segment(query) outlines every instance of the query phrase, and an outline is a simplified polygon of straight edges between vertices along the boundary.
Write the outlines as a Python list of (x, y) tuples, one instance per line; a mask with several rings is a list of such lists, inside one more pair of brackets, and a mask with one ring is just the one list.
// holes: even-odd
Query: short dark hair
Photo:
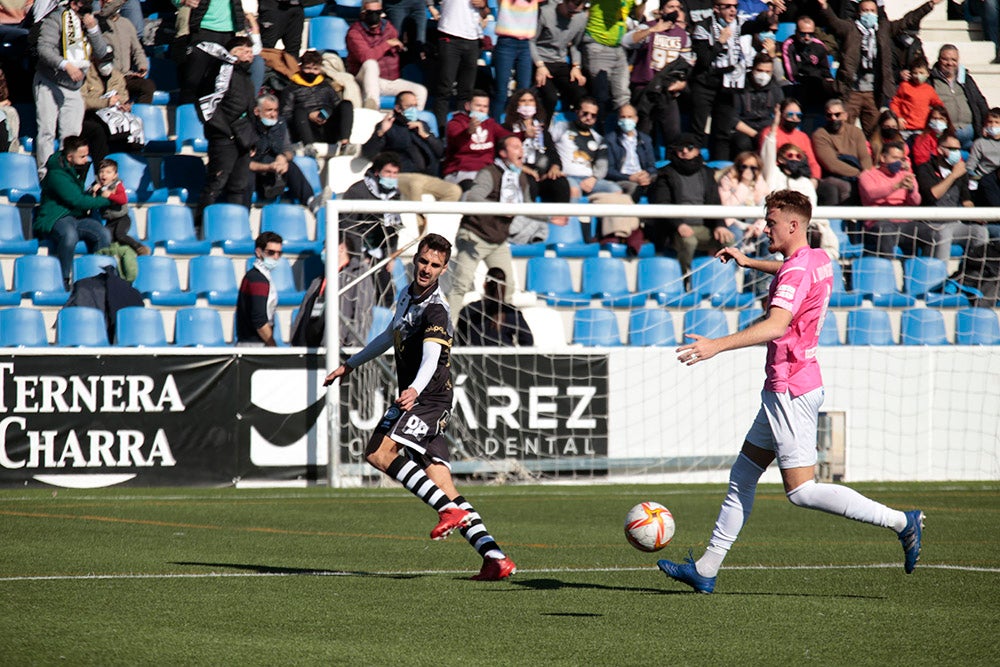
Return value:
[(71, 136), (63, 138), (62, 145), (64, 154), (75, 153), (80, 147), (89, 146), (89, 142), (85, 138), (78, 136)]
[(1000, 107), (994, 107), (990, 108), (987, 114), (987, 119), (1000, 119)]
[(485, 97), (490, 98), (490, 93), (481, 89), (473, 89), (471, 92), (467, 101), (471, 101), (473, 98), (480, 97)]
[(930, 69), (928, 59), (921, 53), (913, 57), (908, 64), (908, 68), (911, 70), (917, 68)]
[(774, 191), (765, 197), (765, 210), (771, 210), (784, 211), (789, 213), (796, 214), (804, 218), (803, 222), (808, 223), (811, 218), (812, 212), (812, 205), (809, 199), (802, 193), (786, 189)]
[(445, 259), (444, 263), (447, 264), (450, 259), (452, 249), (452, 245), (450, 241), (441, 235), (434, 233), (429, 233), (421, 239), (418, 245), (417, 252), (418, 257), (424, 250), (428, 249), (442, 253)]
[(118, 170), (118, 164), (115, 160), (106, 158), (99, 161), (96, 166), (97, 171), (108, 167)]
[(303, 53), (300, 57), (300, 66), (313, 65), (317, 65), (322, 66), (323, 60), (323, 55), (315, 50), (310, 50)]
[(393, 165), (401, 169), (401, 158), (397, 153), (389, 151), (384, 151), (375, 155), (372, 161), (372, 171), (376, 173), (381, 171), (386, 165)]
[(583, 96), (579, 101), (576, 107), (578, 109), (584, 104), (592, 104), (600, 109), (600, 105), (597, 99), (591, 96)]
[(401, 100), (404, 95), (412, 95), (416, 96), (414, 92), (410, 90), (405, 90), (398, 93), (395, 97), (394, 104), (397, 105), (401, 105)]
[(496, 140), (495, 147), (495, 157), (500, 157), (500, 151), (506, 151), (509, 140), (514, 139), (520, 139), (517, 135), (512, 134), (501, 137), (503, 138)]
[(258, 235), (255, 241), (255, 248), (263, 250), (268, 243), (283, 243), (283, 240), (281, 236), (275, 232), (271, 231), (264, 231)]
[(225, 45), (226, 50), (230, 51), (234, 48), (243, 46), (248, 47), (252, 47), (252, 42), (248, 36), (234, 36), (227, 41)]
[(886, 142), (882, 147), (880, 153), (884, 155), (889, 153), (890, 150), (895, 149), (899, 150), (905, 153), (906, 149), (904, 142), (895, 141), (890, 142)]
[(752, 65), (752, 69), (756, 67), (757, 65), (766, 63), (773, 65), (772, 58), (765, 53), (759, 53), (754, 59)]

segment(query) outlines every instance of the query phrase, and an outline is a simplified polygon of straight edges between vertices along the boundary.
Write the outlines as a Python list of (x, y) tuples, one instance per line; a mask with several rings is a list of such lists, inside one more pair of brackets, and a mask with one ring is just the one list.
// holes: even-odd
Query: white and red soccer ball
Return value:
[(669, 510), (659, 503), (648, 501), (636, 505), (627, 513), (624, 526), (625, 535), (631, 545), (644, 552), (655, 552), (666, 546), (673, 537), (675, 530), (675, 522)]

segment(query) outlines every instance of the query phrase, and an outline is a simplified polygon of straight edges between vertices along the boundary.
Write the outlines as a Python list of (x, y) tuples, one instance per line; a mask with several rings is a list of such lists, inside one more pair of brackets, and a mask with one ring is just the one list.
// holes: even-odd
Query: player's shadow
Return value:
[(233, 569), (252, 572), (264, 575), (305, 576), (351, 576), (396, 579), (414, 579), (423, 577), (423, 574), (407, 574), (377, 573), (362, 571), (315, 569), (286, 567), (252, 564), (176, 561), (169, 564), (174, 565)]
[(585, 589), (624, 592), (657, 593), (662, 593), (664, 589), (628, 586), (612, 586), (600, 584), (575, 582), (570, 582), (549, 578), (539, 579), (511, 579), (509, 583), (533, 590), (550, 591), (568, 589)]

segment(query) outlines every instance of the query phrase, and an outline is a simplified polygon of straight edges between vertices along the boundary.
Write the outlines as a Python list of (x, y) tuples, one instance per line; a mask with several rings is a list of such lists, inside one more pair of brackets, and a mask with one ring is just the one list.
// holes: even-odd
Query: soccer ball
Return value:
[(658, 503), (647, 501), (635, 506), (627, 513), (624, 526), (625, 535), (631, 545), (642, 551), (653, 552), (660, 550), (670, 542), (675, 532), (675, 522), (669, 510)]

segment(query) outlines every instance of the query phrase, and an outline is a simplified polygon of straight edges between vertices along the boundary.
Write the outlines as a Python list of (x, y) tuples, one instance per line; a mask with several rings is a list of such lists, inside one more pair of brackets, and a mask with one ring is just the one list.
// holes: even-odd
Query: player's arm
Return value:
[(721, 352), (767, 343), (780, 337), (788, 330), (792, 317), (792, 312), (773, 305), (769, 310), (767, 318), (733, 334), (714, 339), (690, 333), (687, 337), (694, 339), (693, 343), (686, 344), (677, 348), (678, 360), (689, 366), (711, 358)]
[(716, 256), (722, 263), (726, 263), (731, 259), (737, 263), (737, 265), (773, 275), (777, 274), (783, 264), (783, 260), (767, 260), (748, 257), (735, 247), (726, 247), (719, 251)]
[(347, 376), (357, 367), (381, 355), (393, 345), (394, 339), (391, 323), (385, 330), (369, 343), (365, 347), (328, 375), (324, 381), (324, 386), (328, 386), (339, 378)]
[(444, 346), (440, 341), (433, 339), (425, 339), (422, 346), (422, 359), (416, 375), (409, 387), (402, 391), (396, 402), (405, 410), (411, 409), (416, 403), (417, 398), (431, 380), (438, 366), (439, 359)]

